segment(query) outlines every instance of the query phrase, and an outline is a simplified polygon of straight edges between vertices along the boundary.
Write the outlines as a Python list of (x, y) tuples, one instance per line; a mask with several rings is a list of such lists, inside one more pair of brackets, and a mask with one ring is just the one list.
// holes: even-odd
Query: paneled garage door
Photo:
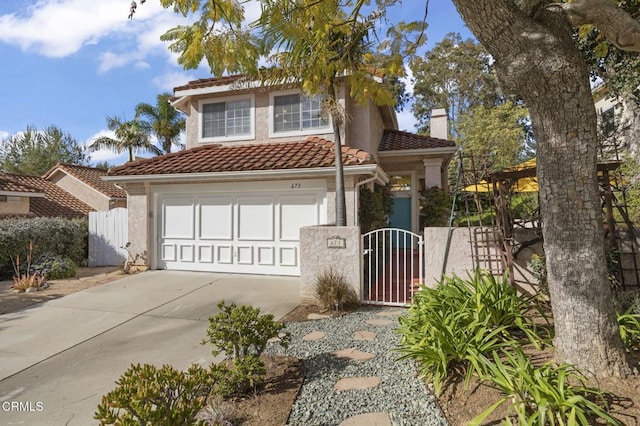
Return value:
[(157, 251), (158, 267), (163, 269), (285, 275), (300, 275), (299, 248), (299, 229), (304, 226), (321, 224), (326, 191), (301, 191), (298, 184), (292, 184), (295, 190), (282, 190), (230, 193), (221, 192), (216, 194), (194, 193), (187, 195), (176, 193), (163, 193), (158, 196), (159, 228), (159, 246)]

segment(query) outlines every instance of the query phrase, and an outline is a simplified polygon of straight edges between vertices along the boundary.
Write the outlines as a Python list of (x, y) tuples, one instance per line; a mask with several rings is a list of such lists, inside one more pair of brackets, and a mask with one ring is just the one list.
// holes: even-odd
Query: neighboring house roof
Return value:
[[(108, 175), (113, 176), (168, 174), (209, 173), (272, 170), (303, 169), (329, 167), (333, 167), (335, 162), (334, 143), (318, 137), (309, 137), (305, 141), (280, 143), (269, 143), (227, 146), (213, 145), (205, 145), (148, 159), (131, 162), (110, 169)], [(374, 160), (370, 154), (364, 151), (342, 146), (343, 164), (347, 166), (374, 164)]]
[(96, 211), (94, 209), (56, 185), (43, 178), (36, 176), (30, 176), (2, 173), (0, 176), (16, 184), (37, 189), (39, 192), (44, 193), (44, 197), (31, 198), (30, 203), (30, 216), (58, 217), (77, 218), (87, 216), (89, 212)]
[(3, 172), (0, 176), (0, 193), (13, 193), (21, 196), (30, 197), (36, 197), (44, 195), (40, 190), (34, 187), (21, 184), (4, 175)]
[(238, 82), (247, 78), (245, 75), (231, 75), (233, 76), (228, 76), (211, 78), (207, 78), (191, 81), (184, 85), (175, 87), (174, 89), (174, 93), (181, 91), (196, 89), (219, 86), (223, 86), (231, 84)]
[(107, 170), (84, 166), (61, 163), (58, 163), (43, 176), (44, 179), (48, 179), (57, 172), (62, 172), (72, 176), (109, 198), (119, 198), (126, 199), (127, 195), (125, 191), (111, 182), (103, 181), (102, 177), (107, 175)]
[(450, 147), (455, 148), (455, 142), (450, 140), (436, 138), (395, 130), (385, 130), (381, 139), (379, 147), (379, 151), (393, 151), (416, 150), (439, 148), (446, 148)]

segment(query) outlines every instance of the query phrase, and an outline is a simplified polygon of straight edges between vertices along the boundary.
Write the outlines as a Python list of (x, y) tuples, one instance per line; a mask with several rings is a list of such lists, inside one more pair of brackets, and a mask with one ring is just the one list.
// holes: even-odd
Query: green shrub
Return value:
[(260, 309), (249, 306), (238, 306), (234, 303), (226, 305), (224, 300), (216, 305), (220, 312), (215, 316), (209, 317), (209, 327), (207, 331), (207, 338), (203, 340), (202, 344), (210, 343), (213, 345), (212, 354), (216, 356), (223, 352), (229, 357), (234, 359), (243, 358), (251, 354), (260, 356), (264, 350), (269, 339), (280, 337), (279, 343), (286, 348), (290, 340), (290, 333), (282, 332), (284, 324), (274, 321), (273, 314), (260, 314)]
[(194, 364), (186, 371), (179, 371), (167, 364), (159, 369), (152, 365), (143, 365), (137, 364), (130, 367), (116, 382), (118, 386), (102, 398), (94, 417), (102, 425), (133, 425), (137, 424), (168, 425), (188, 425), (205, 424), (195, 419), (198, 412), (204, 407), (208, 397), (224, 373), (221, 367), (213, 365), (207, 370)]
[(539, 348), (547, 339), (525, 313), (536, 306), (535, 299), (521, 296), (510, 286), (506, 277), (499, 281), (486, 272), (477, 271), (468, 281), (456, 277), (444, 278), (435, 289), (423, 287), (415, 295), (407, 317), (401, 317), (398, 331), (401, 336), (400, 352), (403, 358), (412, 358), (418, 361), (422, 375), (433, 383), (437, 395), (441, 392), (442, 387), (453, 371), (464, 371), (467, 383), (473, 374), (481, 373), (491, 353), (503, 347), (515, 345), (519, 341), (529, 341)]
[(72, 260), (61, 256), (45, 254), (41, 256), (32, 263), (32, 270), (44, 276), (49, 280), (54, 280), (58, 279), (71, 278), (75, 277), (77, 268)]
[(38, 218), (32, 219), (7, 219), (0, 221), (0, 279), (6, 279), (11, 278), (11, 258), (17, 256), (26, 257), (29, 242), (34, 242), (33, 253), (33, 259), (46, 254), (68, 258), (77, 264), (82, 264), (87, 258), (88, 223), (86, 219)]
[(634, 307), (632, 306), (622, 313), (616, 310), (616, 315), (618, 327), (622, 341), (627, 349), (632, 350), (640, 349), (640, 314), (634, 312)]
[(232, 360), (231, 364), (228, 368), (217, 389), (218, 393), (223, 396), (239, 395), (243, 395), (255, 390), (258, 387), (263, 384), (266, 371), (264, 364), (257, 355), (249, 355), (245, 357)]
[(340, 307), (353, 307), (359, 305), (359, 298), (355, 292), (346, 280), (343, 275), (339, 274), (332, 269), (329, 269), (317, 276), (314, 290), (316, 298), (319, 303), (323, 308), (328, 310), (332, 309), (339, 310)]
[(451, 212), (452, 198), (446, 191), (440, 188), (435, 187), (422, 190), (420, 201), (421, 211), (425, 212), (423, 225), (427, 227), (438, 227), (448, 226)]
[(609, 415), (605, 398), (599, 390), (587, 387), (585, 377), (568, 363), (557, 366), (547, 363), (539, 367), (533, 366), (524, 353), (520, 349), (511, 351), (493, 352), (493, 361), (487, 363), (481, 378), (502, 392), (504, 396), (469, 423), (470, 426), (480, 425), (484, 419), (502, 404), (508, 404), (507, 413), (504, 423), (513, 424), (511, 417), (516, 415), (518, 425), (581, 425), (588, 426), (594, 424), (594, 419), (599, 418), (612, 425), (622, 425), (619, 421)]

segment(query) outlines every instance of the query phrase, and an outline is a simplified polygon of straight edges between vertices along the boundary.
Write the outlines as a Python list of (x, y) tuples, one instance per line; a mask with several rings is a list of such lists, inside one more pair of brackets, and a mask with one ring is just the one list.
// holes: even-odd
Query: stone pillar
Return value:
[(442, 175), (442, 158), (423, 158), (423, 163), (425, 171), (425, 188), (427, 189), (435, 187), (439, 188), (443, 188)]
[(149, 217), (150, 211), (148, 208), (148, 198), (147, 189), (144, 184), (138, 184), (134, 185), (128, 185), (125, 189), (127, 193), (128, 235), (130, 244), (128, 249), (132, 256), (140, 255), (140, 259), (135, 263), (141, 265), (151, 266), (151, 249), (149, 245), (150, 236), (149, 233)]
[(356, 226), (337, 227), (333, 226), (309, 226), (300, 229), (301, 293), (301, 301), (315, 301), (315, 288), (316, 278), (325, 271), (332, 270), (344, 277), (361, 300), (362, 294), (362, 257), (360, 228)]

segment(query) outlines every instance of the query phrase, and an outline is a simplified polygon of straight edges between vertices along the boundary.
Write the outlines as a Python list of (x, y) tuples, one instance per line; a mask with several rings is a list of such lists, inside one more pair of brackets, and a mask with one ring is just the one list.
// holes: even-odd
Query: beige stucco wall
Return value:
[(30, 207), (30, 197), (18, 197), (17, 203), (16, 201), (4, 201), (0, 202), (0, 215), (15, 215), (28, 214)]
[(98, 211), (106, 211), (110, 209), (109, 198), (103, 194), (75, 178), (65, 173), (56, 173), (50, 180), (57, 185), (66, 191)]
[[(265, 90), (258, 90), (254, 95), (255, 119), (255, 137), (252, 139), (247, 139), (225, 142), (212, 142), (215, 143), (223, 143), (226, 145), (232, 145), (252, 143), (277, 142), (299, 141), (306, 139), (307, 135), (303, 135), (269, 138), (269, 122), (270, 118), (269, 109), (269, 104), (270, 100), (269, 93)], [(187, 148), (198, 146), (202, 144), (200, 140), (199, 129), (200, 112), (199, 107), (201, 101), (206, 100), (224, 99), (230, 96), (236, 96), (249, 93), (247, 90), (236, 92), (195, 96), (191, 98), (188, 108), (189, 113), (187, 114), (186, 121)], [(319, 133), (314, 135), (330, 140), (334, 140), (332, 129), (326, 133)]]
[[(357, 203), (356, 200), (357, 192), (355, 186), (358, 176), (344, 176), (346, 215), (347, 225), (355, 225), (357, 217), (356, 207)], [(336, 212), (335, 208), (336, 204), (336, 185), (335, 178), (327, 178), (327, 225), (335, 225)]]
[[(362, 267), (360, 229), (356, 226), (338, 227), (326, 226), (301, 227), (300, 234), (301, 281), (301, 301), (311, 301), (315, 299), (314, 295), (316, 279), (321, 273), (330, 270), (343, 276), (357, 295), (361, 299)], [(328, 248), (327, 240), (332, 237), (345, 238), (345, 248)]]
[(346, 101), (346, 106), (348, 114), (345, 125), (346, 135), (346, 145), (363, 150), (375, 156), (385, 127), (379, 108), (373, 102), (369, 101), (365, 104), (360, 104), (350, 98)]
[[(441, 276), (445, 257), (446, 245), (449, 229), (445, 227), (426, 227), (424, 231), (425, 280), (426, 286), (435, 287)], [(458, 227), (452, 229), (451, 240), (445, 275), (450, 276), (454, 274), (466, 279), (469, 273), (473, 273), (476, 266), (473, 261), (470, 237), (476, 228)], [(519, 289), (529, 292), (533, 291), (537, 284), (526, 264), (526, 259), (514, 262), (514, 278)]]
[[(198, 146), (202, 144), (199, 136), (200, 102), (219, 99), (253, 93), (255, 112), (255, 138), (224, 142), (211, 142), (231, 145), (253, 143), (298, 141), (306, 139), (309, 135), (305, 134), (293, 135), (282, 137), (269, 137), (270, 111), (270, 95), (268, 90), (256, 88), (253, 92), (245, 89), (229, 93), (217, 93), (205, 95), (192, 96), (187, 106), (186, 128), (187, 142), (187, 148)], [(383, 121), (378, 107), (371, 102), (365, 105), (359, 104), (352, 100), (345, 97), (345, 91), (341, 90), (339, 96), (339, 101), (344, 107), (348, 117), (341, 136), (343, 144), (364, 150), (375, 155), (384, 127)], [(313, 136), (318, 136), (325, 139), (333, 141), (334, 135), (332, 129), (322, 133), (313, 133)]]
[(150, 228), (151, 224), (149, 218), (152, 213), (148, 193), (148, 187), (144, 184), (132, 184), (125, 187), (128, 194), (127, 204), (128, 220), (129, 252), (134, 256), (138, 254), (142, 255), (145, 259), (137, 262), (139, 264), (149, 265), (151, 257), (148, 250), (150, 239), (152, 234)]

